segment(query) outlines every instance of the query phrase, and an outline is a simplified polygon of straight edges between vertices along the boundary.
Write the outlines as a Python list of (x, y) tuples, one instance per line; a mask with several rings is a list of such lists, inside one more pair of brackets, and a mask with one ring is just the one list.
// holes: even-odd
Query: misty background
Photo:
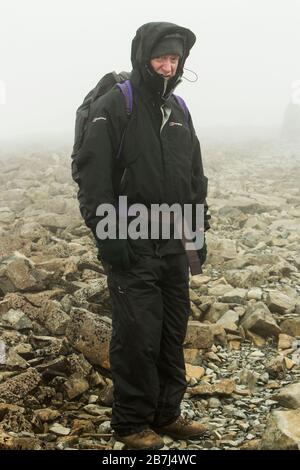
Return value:
[[(196, 72), (199, 78), (194, 84), (184, 80), (176, 92), (186, 100), (198, 132), (205, 137), (256, 135), (260, 136), (279, 135), (285, 113), (300, 78), (299, 48), (300, 44), (300, 0), (172, 0), (144, 2), (137, 1), (61, 0), (0, 0), (0, 144), (4, 145), (26, 140), (32, 142), (54, 140), (72, 145), (76, 109), (89, 91), (105, 73), (112, 71), (131, 70), (130, 53), (131, 43), (137, 28), (142, 24), (151, 21), (170, 21), (189, 28), (197, 35), (197, 41), (185, 66)], [(193, 74), (186, 72), (187, 78), (194, 80)]]

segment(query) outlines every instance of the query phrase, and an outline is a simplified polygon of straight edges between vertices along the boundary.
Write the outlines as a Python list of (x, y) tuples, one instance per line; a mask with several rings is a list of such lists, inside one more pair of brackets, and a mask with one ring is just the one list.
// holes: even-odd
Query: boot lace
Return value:
[(153, 435), (154, 434), (152, 430), (150, 429), (145, 429), (143, 430), (138, 434), (142, 437), (146, 437), (150, 435)]
[(193, 420), (190, 418), (182, 416), (180, 416), (177, 420), (178, 423), (183, 425), (184, 426), (188, 426)]

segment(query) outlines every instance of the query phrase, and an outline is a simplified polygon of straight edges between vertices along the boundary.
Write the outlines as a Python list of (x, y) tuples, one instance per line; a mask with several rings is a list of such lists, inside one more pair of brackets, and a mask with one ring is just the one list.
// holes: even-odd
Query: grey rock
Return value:
[(46, 289), (47, 285), (46, 281), (49, 275), (45, 271), (36, 269), (32, 261), (19, 253), (15, 252), (15, 254), (7, 258), (2, 260), (0, 268), (0, 288), (4, 293), (8, 292), (25, 291), (37, 291)]
[(223, 315), (227, 310), (228, 312), (228, 305), (224, 303), (216, 302), (214, 302), (211, 306), (208, 312), (205, 316), (205, 320), (206, 320), (212, 323), (216, 323)]
[(0, 321), (17, 330), (21, 330), (25, 329), (32, 328), (33, 325), (31, 320), (26, 316), (22, 310), (20, 310), (10, 309), (9, 311), (1, 316)]
[(221, 298), (221, 302), (226, 303), (231, 303), (244, 304), (245, 302), (247, 291), (244, 289), (240, 288), (236, 288), (229, 291), (224, 294)]
[(300, 382), (292, 384), (291, 384), (285, 387), (280, 391), (278, 395), (274, 397), (279, 403), (283, 407), (295, 409), (300, 408)]
[(235, 240), (225, 239), (217, 239), (216, 237), (212, 237), (208, 232), (207, 236), (210, 247), (210, 251), (211, 253), (224, 259), (225, 260), (234, 259), (237, 255), (237, 251), (236, 244)]
[(209, 324), (204, 324), (197, 321), (189, 321), (188, 324), (186, 336), (184, 345), (188, 348), (208, 349), (212, 346), (213, 342), (213, 335), (212, 330)]
[(78, 373), (73, 373), (67, 380), (64, 384), (64, 390), (66, 393), (67, 397), (71, 400), (81, 395), (86, 391), (89, 389), (89, 384), (87, 380), (82, 376)]
[(228, 270), (225, 275), (227, 280), (232, 286), (240, 288), (247, 288), (255, 286), (259, 286), (263, 283), (265, 276), (266, 278), (266, 273), (263, 267), (257, 266), (249, 266), (242, 270), (237, 269)]
[(247, 299), (252, 300), (250, 299), (261, 300), (262, 298), (262, 290), (259, 288), (251, 288), (247, 293)]
[(93, 364), (101, 365), (101, 366), (109, 370), (109, 346), (111, 334), (111, 323), (110, 319), (96, 315), (84, 309), (74, 308), (71, 315), (71, 320), (68, 324), (66, 332), (66, 335), (71, 344), (76, 350), (80, 352)]
[(281, 292), (277, 291), (272, 291), (268, 293), (267, 297), (266, 302), (270, 311), (278, 313), (283, 314), (294, 309), (295, 305), (295, 300), (290, 298), (286, 295)]
[(241, 323), (242, 327), (246, 330), (250, 330), (259, 335), (263, 337), (278, 336), (281, 331), (280, 327), (278, 326), (271, 313), (267, 307), (263, 302), (258, 302), (253, 306), (249, 306), (243, 318)]
[(295, 318), (291, 319), (287, 319), (283, 321), (280, 323), (280, 327), (282, 332), (291, 336), (300, 336), (300, 315)]
[(65, 334), (67, 326), (70, 321), (70, 316), (63, 311), (60, 307), (59, 303), (54, 301), (49, 300), (41, 309), (39, 319), (41, 323), (45, 326), (50, 333), (57, 335), (61, 335)]
[(264, 433), (262, 437), (261, 446), (262, 450), (300, 450), (300, 410), (293, 410), (285, 411), (273, 410), (269, 416)]
[(53, 433), (60, 436), (66, 436), (70, 434), (70, 428), (65, 427), (58, 423), (54, 423), (53, 425), (49, 427), (49, 430)]
[(8, 403), (14, 403), (23, 398), (29, 393), (35, 389), (39, 384), (41, 380), (40, 374), (34, 368), (30, 368), (25, 372), (20, 374), (15, 377), (10, 378), (0, 385), (0, 398), (5, 400)]

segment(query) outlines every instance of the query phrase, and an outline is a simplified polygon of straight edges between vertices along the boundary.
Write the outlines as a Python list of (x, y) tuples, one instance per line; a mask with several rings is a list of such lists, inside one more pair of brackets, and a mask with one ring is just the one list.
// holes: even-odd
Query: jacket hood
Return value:
[[(196, 41), (196, 37), (194, 33), (188, 29), (169, 22), (151, 22), (143, 25), (138, 29), (132, 42), (131, 53), (131, 59), (134, 72), (139, 74), (150, 86), (154, 84), (155, 88), (159, 88), (161, 89), (156, 91), (162, 96), (165, 92), (163, 83), (164, 81), (162, 77), (149, 78), (149, 72), (151, 75), (151, 71), (149, 70), (151, 57), (151, 52), (156, 45), (167, 35), (174, 34), (179, 34), (183, 40), (183, 55), (179, 63), (175, 77), (169, 80), (167, 94), (169, 95), (174, 87), (178, 84), (183, 73), (183, 68), (186, 60), (189, 55), (191, 49)], [(162, 85), (158, 85), (160, 81)]]

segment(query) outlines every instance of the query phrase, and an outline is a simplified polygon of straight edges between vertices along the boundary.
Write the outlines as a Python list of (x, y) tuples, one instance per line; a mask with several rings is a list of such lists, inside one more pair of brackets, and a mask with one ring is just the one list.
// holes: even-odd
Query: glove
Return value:
[(105, 262), (118, 269), (125, 270), (129, 269), (138, 259), (138, 257), (133, 251), (127, 239), (104, 239), (106, 240), (97, 241), (98, 249), (98, 259)]
[(201, 249), (197, 250), (197, 252), (201, 265), (203, 265), (205, 263), (207, 255), (207, 247), (205, 237), (204, 239), (204, 243)]

